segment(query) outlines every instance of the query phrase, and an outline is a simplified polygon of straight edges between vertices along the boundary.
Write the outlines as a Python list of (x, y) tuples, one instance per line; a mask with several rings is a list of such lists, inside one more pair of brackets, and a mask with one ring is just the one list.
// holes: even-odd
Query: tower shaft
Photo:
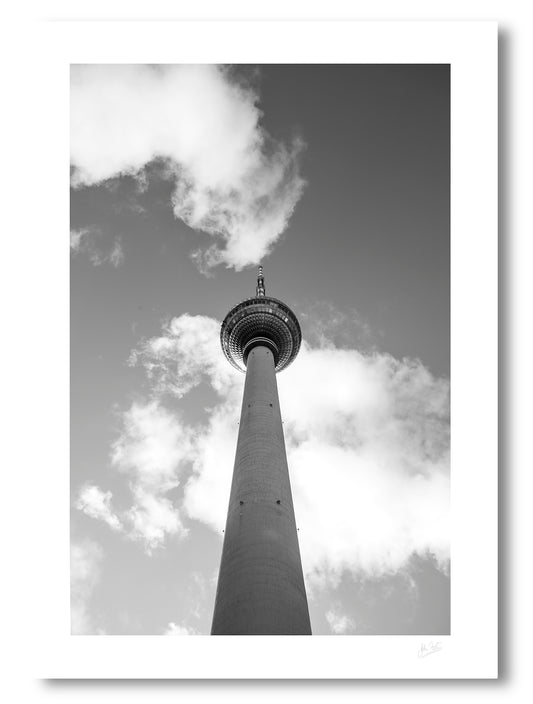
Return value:
[(236, 454), (212, 627), (212, 635), (311, 635), (311, 630), (294, 514), (278, 395), (273, 354), (269, 347), (258, 344), (248, 353), (245, 385)]

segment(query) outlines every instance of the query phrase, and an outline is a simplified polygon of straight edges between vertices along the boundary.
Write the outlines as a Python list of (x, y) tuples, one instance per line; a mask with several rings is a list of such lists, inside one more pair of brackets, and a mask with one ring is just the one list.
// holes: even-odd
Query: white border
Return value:
[(32, 49), (27, 70), (33, 80), (28, 109), (33, 109), (40, 142), (41, 165), (45, 165), (28, 216), (46, 239), (46, 256), (65, 263), (68, 211), (65, 185), (68, 171), (68, 66), (77, 63), (450, 63), (452, 80), (452, 564), (452, 636), (439, 638), (443, 650), (421, 660), (417, 655), (423, 637), (316, 636), (312, 638), (260, 637), (217, 637), (168, 638), (157, 636), (70, 636), (68, 541), (68, 448), (63, 444), (68, 421), (68, 379), (64, 379), (68, 352), (67, 304), (68, 276), (63, 269), (51, 280), (49, 271), (36, 270), (36, 285), (49, 290), (57, 316), (41, 325), (45, 340), (54, 330), (55, 350), (43, 349), (39, 363), (62, 374), (59, 390), (56, 377), (44, 382), (58, 401), (56, 414), (45, 413), (35, 440), (41, 452), (55, 460), (34, 466), (32, 513), (43, 529), (32, 535), (31, 569), (33, 606), (30, 648), (32, 674), (37, 677), (60, 678), (496, 678), (497, 674), (497, 31), (495, 22), (185, 22), (35, 23), (26, 38)]

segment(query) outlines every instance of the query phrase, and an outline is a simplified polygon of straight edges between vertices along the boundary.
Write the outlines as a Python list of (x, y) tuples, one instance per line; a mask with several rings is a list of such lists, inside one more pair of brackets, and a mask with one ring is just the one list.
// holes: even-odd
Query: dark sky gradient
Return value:
[(301, 301), (330, 300), (340, 311), (352, 305), (374, 330), (382, 332), (382, 347), (397, 357), (408, 356), (419, 357), (436, 375), (449, 374), (449, 175), (449, 67), (409, 67), (395, 66), (349, 67), (325, 66), (299, 67), (270, 67), (262, 73), (261, 92), (269, 130), (276, 135), (283, 135), (283, 125), (297, 125), (309, 146), (305, 155), (304, 172), (309, 184), (305, 195), (295, 213), (283, 244), (277, 247), (267, 266), (277, 273), (283, 261), (291, 261), (291, 278), (295, 283), (294, 297)]

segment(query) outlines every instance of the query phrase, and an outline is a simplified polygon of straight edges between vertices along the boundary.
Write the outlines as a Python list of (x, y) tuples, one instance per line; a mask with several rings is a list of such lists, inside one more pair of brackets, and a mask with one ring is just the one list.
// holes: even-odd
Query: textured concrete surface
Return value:
[(282, 426), (273, 356), (268, 348), (258, 345), (249, 354), (233, 476), (212, 627), (212, 635), (311, 635), (311, 630), (293, 507)]

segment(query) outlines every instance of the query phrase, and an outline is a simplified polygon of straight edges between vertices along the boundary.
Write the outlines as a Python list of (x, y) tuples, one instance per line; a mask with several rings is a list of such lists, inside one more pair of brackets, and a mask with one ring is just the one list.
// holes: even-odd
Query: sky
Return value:
[(198, 635), (209, 634), (245, 377), (227, 363), (219, 346), (220, 323), (232, 305), (254, 293), (257, 264), (264, 265), (266, 293), (287, 302), (301, 321), (303, 341), (299, 357), (277, 377), (290, 472), (313, 634), (445, 634), (450, 632), (449, 381), (450, 268), (449, 213), (449, 69), (448, 65), (127, 66), (73, 66), (71, 73), (71, 559), (72, 633)]

